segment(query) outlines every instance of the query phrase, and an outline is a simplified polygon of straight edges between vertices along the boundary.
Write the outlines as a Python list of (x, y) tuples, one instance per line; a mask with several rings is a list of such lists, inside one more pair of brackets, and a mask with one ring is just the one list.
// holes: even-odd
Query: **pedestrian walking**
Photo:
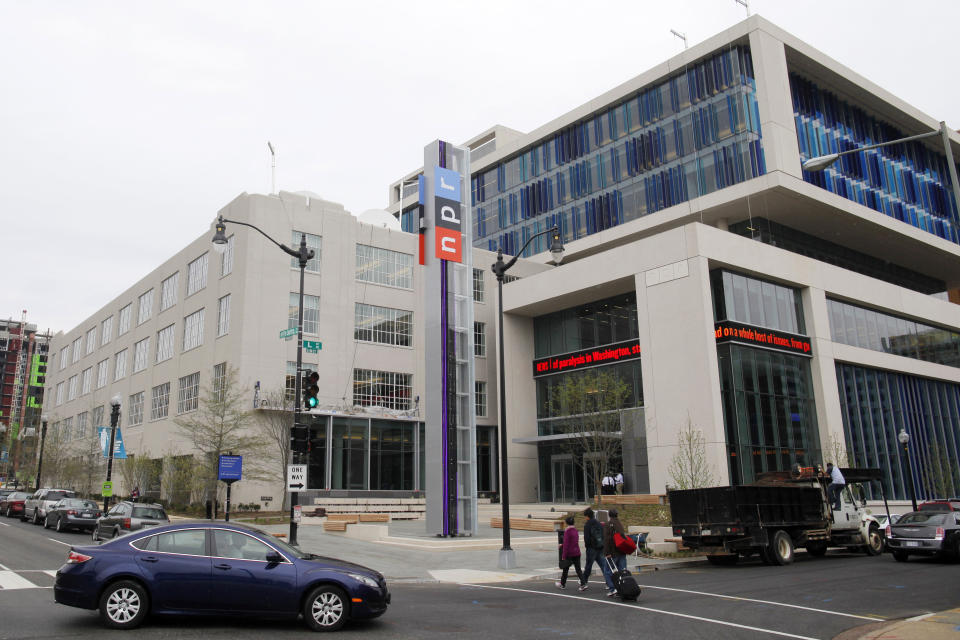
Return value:
[(560, 567), (562, 570), (561, 579), (555, 583), (558, 588), (565, 589), (569, 570), (572, 565), (575, 569), (580, 585), (578, 590), (583, 591), (587, 589), (587, 585), (581, 567), (581, 553), (579, 543), (579, 533), (574, 524), (574, 516), (569, 516), (565, 519), (566, 527), (563, 533), (563, 541), (561, 545), (561, 554)]
[(589, 507), (582, 512), (587, 519), (584, 525), (583, 533), (586, 556), (583, 574), (583, 583), (587, 585), (592, 571), (593, 564), (596, 563), (602, 573), (604, 561), (603, 552), (604, 547), (603, 530), (603, 526), (595, 517), (594, 511)]
[(622, 536), (626, 537), (626, 532), (618, 517), (618, 509), (609, 509), (609, 519), (604, 528), (604, 545), (603, 549), (604, 557), (612, 562), (604, 561), (601, 566), (608, 591), (607, 596), (612, 597), (617, 595), (616, 585), (613, 580), (613, 571), (610, 566), (612, 563), (616, 570), (621, 571), (626, 570), (626, 556), (617, 549), (614, 539), (614, 534), (618, 533)]

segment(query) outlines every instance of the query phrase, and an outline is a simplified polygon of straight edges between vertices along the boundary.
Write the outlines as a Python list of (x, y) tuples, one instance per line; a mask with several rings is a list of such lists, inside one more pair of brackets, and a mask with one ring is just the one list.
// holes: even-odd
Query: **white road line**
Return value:
[(20, 576), (16, 573), (12, 571), (0, 571), (0, 589), (5, 590), (36, 588), (39, 586)]
[(60, 541), (55, 539), (50, 538), (46, 538), (49, 540), (56, 543), (66, 546), (72, 546), (72, 544)]
[(875, 622), (883, 621), (886, 619), (870, 616), (865, 616), (821, 609), (779, 602), (763, 600), (719, 594), (675, 588), (664, 587), (651, 585), (638, 585), (643, 588), (665, 590), (735, 600), (765, 604), (798, 609), (821, 613), (867, 620)]
[(10, 569), (9, 568), (1, 564), (0, 565), (0, 570), (6, 571)]
[(1, 522), (0, 521), (0, 525), (5, 526), (11, 526), (10, 524)]
[(465, 583), (461, 585), (485, 589), (493, 589), (536, 594), (556, 597), (577, 599), (581, 601), (609, 605), (626, 607), (631, 609), (677, 617), (764, 633), (801, 640), (819, 640), (812, 637), (793, 634), (757, 627), (686, 614), (655, 609), (634, 604), (630, 604), (608, 600), (600, 600), (571, 595), (508, 587)]

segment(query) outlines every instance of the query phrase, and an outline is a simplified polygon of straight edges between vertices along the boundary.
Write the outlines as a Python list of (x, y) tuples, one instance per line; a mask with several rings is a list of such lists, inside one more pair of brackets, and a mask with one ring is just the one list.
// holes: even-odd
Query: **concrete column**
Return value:
[(802, 290), (802, 302), (806, 331), (811, 338), (813, 355), (810, 369), (814, 399), (816, 406), (817, 427), (821, 450), (821, 459), (815, 462), (825, 462), (830, 450), (831, 438), (840, 442), (844, 442), (843, 424), (827, 305), (825, 293), (822, 289), (806, 288)]
[(755, 76), (763, 147), (767, 172), (782, 171), (798, 178), (802, 177), (801, 166), (789, 84), (784, 44), (763, 30), (753, 30), (749, 37)]

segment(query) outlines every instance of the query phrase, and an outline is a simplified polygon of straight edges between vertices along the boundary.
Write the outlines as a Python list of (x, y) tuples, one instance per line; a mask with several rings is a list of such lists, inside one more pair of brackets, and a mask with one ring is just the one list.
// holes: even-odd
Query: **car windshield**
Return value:
[(74, 498), (76, 494), (71, 491), (50, 491), (42, 498), (45, 500), (59, 500), (63, 498)]
[(165, 513), (162, 509), (154, 507), (142, 507), (138, 506), (133, 508), (132, 518), (158, 519), (165, 520), (167, 517)]
[(901, 525), (941, 525), (946, 523), (947, 519), (947, 514), (934, 512), (926, 513), (915, 512), (907, 514), (900, 518), (896, 524)]

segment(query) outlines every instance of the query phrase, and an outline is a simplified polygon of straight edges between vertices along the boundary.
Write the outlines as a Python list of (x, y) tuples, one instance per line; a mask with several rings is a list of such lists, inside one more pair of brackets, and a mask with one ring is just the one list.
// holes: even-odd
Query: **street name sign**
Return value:
[(303, 345), (304, 349), (311, 352), (316, 352), (322, 349), (322, 342), (318, 341), (314, 341), (304, 340)]
[(287, 470), (287, 488), (289, 492), (300, 492), (307, 488), (307, 465), (301, 464), (299, 465), (288, 465)]
[(287, 329), (280, 332), (279, 337), (285, 339), (290, 338), (297, 335), (297, 330), (296, 326), (291, 328)]

